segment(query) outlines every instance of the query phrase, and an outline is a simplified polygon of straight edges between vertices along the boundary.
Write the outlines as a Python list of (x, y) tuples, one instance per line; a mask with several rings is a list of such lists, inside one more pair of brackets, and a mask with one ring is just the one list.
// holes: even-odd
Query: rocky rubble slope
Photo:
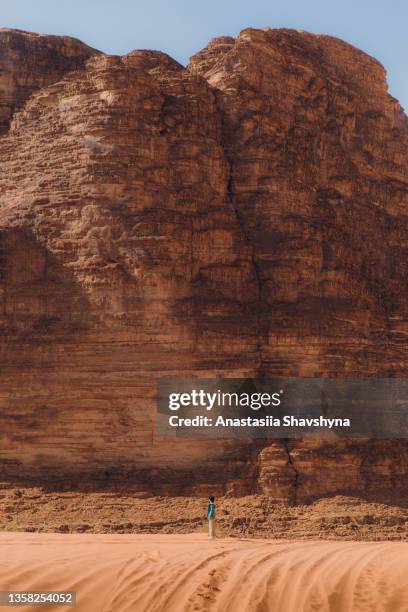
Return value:
[(162, 52), (136, 51), (122, 57), (105, 55), (75, 40), (0, 29), (0, 314), (1, 360), (0, 376), (1, 472), (11, 482), (44, 481), (55, 487), (68, 484), (107, 488), (118, 482), (132, 483), (142, 494), (200, 494), (209, 490), (240, 495), (258, 492), (280, 500), (295, 502), (336, 492), (403, 492), (407, 486), (408, 444), (404, 441), (302, 440), (284, 441), (168, 441), (155, 436), (155, 379), (165, 376), (218, 376), (403, 377), (407, 376), (408, 120), (397, 101), (388, 95), (384, 69), (376, 60), (338, 39), (291, 30), (245, 30), (236, 38), (215, 39), (184, 68)]
[[(6, 483), (0, 483), (0, 527), (2, 531), (11, 531), (77, 533), (140, 533), (151, 534), (208, 532), (208, 522), (206, 516), (207, 503), (205, 498), (184, 497), (152, 497), (140, 499), (124, 487), (122, 491), (85, 492), (71, 491), (47, 491), (40, 487), (14, 489)], [(217, 498), (217, 535), (223, 537), (259, 537), (291, 539), (392, 540), (408, 540), (407, 509), (407, 497), (394, 504), (392, 496), (379, 501), (372, 497), (367, 500), (355, 497), (340, 495), (318, 499), (311, 503), (290, 506), (286, 503), (278, 503), (269, 496), (252, 495), (250, 496)]]

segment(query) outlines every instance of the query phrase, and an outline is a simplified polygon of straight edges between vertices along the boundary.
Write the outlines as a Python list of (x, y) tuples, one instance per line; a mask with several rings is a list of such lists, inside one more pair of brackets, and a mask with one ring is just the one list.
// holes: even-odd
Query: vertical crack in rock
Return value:
[(292, 470), (294, 475), (293, 480), (291, 496), (290, 495), (289, 500), (294, 506), (297, 502), (299, 481), (300, 474), (293, 460), (289, 447), (290, 441), (287, 437), (283, 439), (283, 444), (286, 454), (287, 454), (288, 464)]
[(251, 262), (256, 280), (257, 286), (257, 291), (255, 311), (256, 323), (256, 334), (257, 342), (258, 362), (257, 373), (258, 377), (262, 377), (263, 368), (262, 351), (261, 326), (262, 304), (262, 283), (259, 265), (256, 259), (255, 252), (255, 248), (251, 241), (247, 232), (239, 210), (234, 204), (232, 185), (232, 163), (227, 159), (227, 162), (229, 170), (227, 189), (228, 197), (234, 212), (240, 229), (245, 241), (249, 247), (251, 255)]
[(213, 90), (214, 101), (220, 124), (220, 144), (223, 150), (228, 172), (227, 181), (227, 197), (236, 218), (237, 223), (245, 242), (249, 246), (251, 262), (257, 286), (257, 294), (255, 304), (255, 317), (256, 337), (258, 357), (257, 376), (262, 378), (263, 368), (261, 330), (262, 302), (262, 282), (260, 268), (255, 255), (255, 246), (251, 241), (240, 212), (234, 202), (234, 194), (232, 185), (233, 181), (232, 173), (233, 171), (233, 164), (227, 153), (227, 147), (225, 143), (225, 131), (222, 113), (218, 103), (216, 92)]
[(258, 293), (257, 298), (259, 306), (262, 298), (262, 284), (259, 265), (255, 256), (255, 248), (251, 241), (247, 232), (240, 212), (234, 204), (234, 201), (232, 185), (232, 163), (228, 159), (224, 147), (224, 151), (227, 161), (229, 170), (228, 174), (227, 193), (234, 212), (243, 236), (251, 251), (251, 262), (253, 266), (255, 275), (257, 281)]
[[(224, 132), (221, 112), (217, 104), (217, 99), (215, 94), (216, 108), (220, 118), (222, 140), (221, 143), (226, 161), (228, 170), (227, 187), (227, 193), (228, 199), (237, 220), (238, 226), (244, 239), (250, 250), (251, 263), (253, 268), (258, 290), (257, 293), (255, 306), (256, 328), (256, 343), (258, 356), (257, 377), (262, 378), (264, 374), (264, 367), (262, 355), (262, 340), (261, 336), (262, 324), (262, 282), (260, 268), (255, 255), (255, 246), (251, 241), (247, 231), (239, 209), (234, 205), (234, 194), (232, 186), (232, 163), (228, 157), (224, 140)], [(267, 440), (261, 441), (256, 439), (253, 444), (254, 464), (256, 466), (254, 471), (252, 487), (248, 494), (254, 494), (259, 492), (259, 483), (260, 463), (259, 456), (262, 451), (269, 443)]]

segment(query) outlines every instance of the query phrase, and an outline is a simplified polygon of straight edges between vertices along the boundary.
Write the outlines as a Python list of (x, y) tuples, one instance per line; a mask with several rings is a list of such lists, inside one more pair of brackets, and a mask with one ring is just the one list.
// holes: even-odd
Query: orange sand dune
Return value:
[[(172, 612), (211, 610), (223, 612), (258, 611), (300, 612), (305, 611), (379, 611), (402, 612), (408, 610), (408, 543), (396, 542), (282, 541), (237, 539), (208, 540), (204, 534), (177, 535), (118, 535), (1, 533), (0, 538), (0, 552), (1, 590), (75, 590), (77, 594), (77, 608), (57, 607), (52, 610), (74, 610), (81, 612), (165, 611)], [(3, 607), (4, 610), (27, 610), (32, 608)]]

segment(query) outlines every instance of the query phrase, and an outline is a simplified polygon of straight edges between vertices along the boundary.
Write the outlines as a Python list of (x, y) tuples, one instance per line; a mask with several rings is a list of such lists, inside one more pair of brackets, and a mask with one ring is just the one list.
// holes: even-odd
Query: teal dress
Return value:
[(215, 504), (214, 502), (210, 502), (208, 506), (207, 514), (207, 518), (208, 520), (216, 518), (215, 517)]

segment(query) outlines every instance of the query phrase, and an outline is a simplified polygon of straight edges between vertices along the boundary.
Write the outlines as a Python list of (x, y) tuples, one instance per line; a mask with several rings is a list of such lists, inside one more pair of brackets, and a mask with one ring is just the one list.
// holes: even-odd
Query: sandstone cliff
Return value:
[(135, 51), (123, 57), (105, 55), (73, 39), (0, 29), (0, 272), (1, 283), (0, 458), (4, 480), (32, 479), (73, 486), (86, 482), (109, 486), (118, 479), (155, 493), (200, 493), (209, 487), (238, 494), (258, 491), (293, 501), (340, 491), (399, 493), (407, 487), (408, 444), (404, 441), (356, 441), (196, 442), (159, 440), (154, 434), (155, 379), (164, 375), (251, 376), (406, 377), (408, 369), (407, 339), (408, 167), (407, 161), (408, 121), (397, 101), (388, 95), (384, 69), (377, 61), (340, 40), (296, 31), (247, 29), (236, 38), (216, 38), (184, 68), (161, 52)]

